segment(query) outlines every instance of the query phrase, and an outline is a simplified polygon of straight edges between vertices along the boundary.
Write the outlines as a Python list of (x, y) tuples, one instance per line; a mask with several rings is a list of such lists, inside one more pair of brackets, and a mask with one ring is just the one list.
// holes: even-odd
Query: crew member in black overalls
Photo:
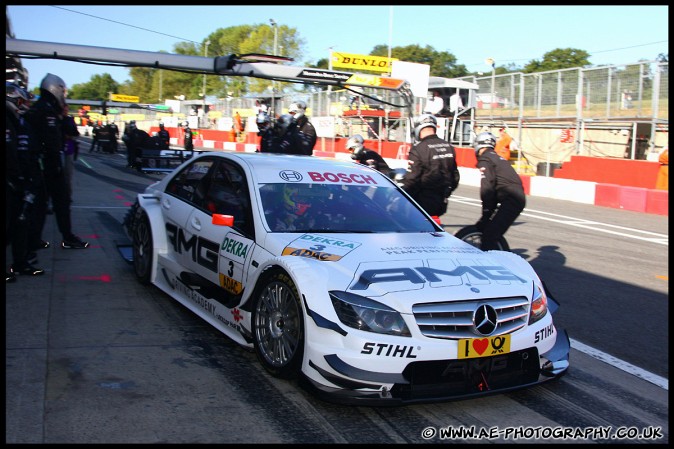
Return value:
[(526, 198), (521, 178), (509, 162), (497, 154), (494, 150), (496, 143), (496, 137), (488, 132), (483, 132), (476, 137), (474, 146), (477, 160), (477, 167), (481, 174), (480, 196), (482, 201), (482, 216), (475, 226), (482, 232), (481, 250), (491, 250), (498, 249), (498, 242), (526, 206)]

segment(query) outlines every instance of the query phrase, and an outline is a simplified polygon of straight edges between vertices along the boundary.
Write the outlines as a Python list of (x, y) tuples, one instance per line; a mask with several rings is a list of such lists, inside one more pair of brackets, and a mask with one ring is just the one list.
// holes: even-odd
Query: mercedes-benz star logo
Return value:
[(487, 304), (483, 304), (476, 309), (473, 316), (473, 323), (477, 332), (484, 336), (489, 336), (495, 331), (497, 324), (497, 319), (498, 319), (496, 310), (491, 306)]

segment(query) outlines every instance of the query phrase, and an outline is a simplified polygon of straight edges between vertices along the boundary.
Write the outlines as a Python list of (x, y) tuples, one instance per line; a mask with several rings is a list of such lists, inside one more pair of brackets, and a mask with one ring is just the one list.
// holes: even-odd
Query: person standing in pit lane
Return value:
[(426, 212), (437, 220), (447, 211), (448, 199), (454, 190), (459, 186), (460, 176), (457, 165), (454, 147), (436, 135), (437, 121), (433, 115), (424, 114), (416, 118), (414, 132), (416, 143), (410, 150), (408, 158), (408, 170), (402, 181), (402, 187)]
[(289, 107), (288, 112), (294, 119), (296, 126), (292, 129), (293, 135), (294, 147), (291, 154), (312, 155), (313, 153), (313, 149), (316, 143), (317, 139), (316, 131), (306, 115), (307, 104), (302, 101), (293, 102)]
[(70, 207), (71, 201), (61, 158), (61, 153), (64, 145), (63, 130), (63, 110), (66, 105), (67, 88), (65, 82), (58, 76), (48, 73), (40, 83), (40, 97), (26, 113), (26, 119), (34, 130), (37, 141), (41, 147), (45, 185), (51, 198), (59, 230), (63, 238), (60, 246), (65, 249), (86, 249), (90, 244), (82, 240), (72, 232)]
[(30, 97), (27, 91), (17, 84), (6, 81), (6, 246), (11, 244), (12, 263), (11, 267), (6, 267), (6, 283), (15, 282), (17, 275), (28, 275), (32, 276), (44, 274), (44, 270), (32, 265), (28, 259), (29, 249), (28, 243), (30, 223), (34, 220), (35, 200), (41, 186), (38, 181), (41, 176), (39, 165), (39, 151), (35, 145), (35, 141), (32, 131), (23, 116), (29, 105)]

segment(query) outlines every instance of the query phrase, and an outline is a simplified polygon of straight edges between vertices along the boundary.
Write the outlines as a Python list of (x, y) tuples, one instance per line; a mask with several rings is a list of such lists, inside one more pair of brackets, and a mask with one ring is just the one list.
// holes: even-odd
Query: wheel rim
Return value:
[(264, 288), (257, 303), (255, 319), (255, 332), (260, 352), (267, 362), (275, 367), (281, 367), (291, 362), (298, 349), (300, 339), (301, 327), (300, 313), (297, 298), (289, 286), (280, 282), (272, 282)]
[(145, 221), (141, 221), (138, 225), (135, 233), (134, 258), (134, 264), (137, 274), (143, 276), (149, 273), (151, 258), (151, 242), (150, 231)]
[(481, 237), (481, 233), (470, 233), (472, 234), (468, 234), (462, 238), (463, 241), (470, 244), (475, 247), (479, 249), (481, 246), (482, 239)]

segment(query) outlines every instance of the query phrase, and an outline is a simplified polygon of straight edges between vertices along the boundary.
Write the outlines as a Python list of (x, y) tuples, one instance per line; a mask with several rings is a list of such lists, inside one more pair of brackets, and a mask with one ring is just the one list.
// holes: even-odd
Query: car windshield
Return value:
[(395, 188), (391, 187), (337, 184), (303, 183), (268, 183), (259, 186), (264, 213), (268, 227), (273, 232), (316, 232), (363, 233), (408, 232), (432, 232), (437, 230), (433, 224), (420, 210)]

